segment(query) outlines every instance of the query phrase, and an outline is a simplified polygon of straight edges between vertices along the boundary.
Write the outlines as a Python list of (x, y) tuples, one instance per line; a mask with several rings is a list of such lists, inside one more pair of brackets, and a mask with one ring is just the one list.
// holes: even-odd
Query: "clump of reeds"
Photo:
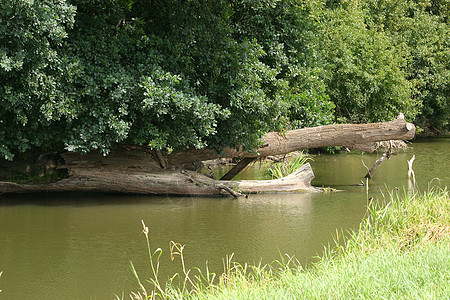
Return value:
[(149, 231), (143, 220), (141, 220), (143, 227), (143, 232), (145, 236), (147, 245), (148, 259), (152, 272), (151, 275), (153, 276), (146, 281), (151, 284), (150, 294), (148, 292), (144, 285), (141, 281), (132, 262), (130, 261), (131, 269), (140, 287), (140, 291), (132, 292), (131, 299), (155, 299), (157, 296), (162, 297), (165, 292), (160, 283), (158, 275), (159, 273), (159, 263), (162, 252), (162, 248), (158, 248), (153, 252), (150, 243), (149, 235)]
[(271, 178), (272, 179), (278, 179), (286, 176), (292, 173), (303, 165), (310, 160), (312, 160), (312, 158), (302, 152), (301, 151), (297, 157), (296, 155), (296, 158), (292, 160), (286, 160), (282, 162), (274, 164), (274, 165), (268, 168), (266, 172), (267, 176)]

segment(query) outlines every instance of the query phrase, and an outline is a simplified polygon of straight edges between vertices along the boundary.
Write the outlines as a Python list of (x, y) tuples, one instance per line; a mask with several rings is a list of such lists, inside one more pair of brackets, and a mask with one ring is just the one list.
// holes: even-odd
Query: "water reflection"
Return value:
[[(337, 220), (328, 216), (330, 211), (344, 204), (340, 201), (332, 201), (332, 206), (323, 206), (323, 200), (317, 198), (318, 194), (275, 194), (270, 195), (256, 195), (236, 200), (231, 198), (189, 198), (150, 197), (112, 196), (108, 205), (100, 195), (91, 195), (86, 198), (68, 201), (67, 197), (51, 195), (43, 205), (43, 201), (20, 199), (21, 205), (11, 205), (12, 197), (7, 201), (8, 205), (0, 205), (0, 265), (4, 273), (0, 282), (4, 297), (27, 299), (67, 299), (67, 290), (76, 299), (84, 299), (94, 295), (99, 299), (110, 298), (112, 292), (127, 291), (138, 288), (129, 269), (129, 260), (133, 260), (138, 271), (144, 278), (149, 275), (145, 244), (140, 221), (144, 220), (149, 227), (153, 247), (162, 247), (164, 251), (161, 261), (162, 279), (180, 271), (179, 263), (169, 261), (168, 248), (170, 240), (186, 244), (185, 257), (189, 268), (205, 266), (205, 261), (209, 262), (211, 270), (218, 273), (222, 272), (222, 258), (233, 253), (239, 262), (257, 263), (262, 259), (263, 263), (268, 263), (286, 253), (294, 255), (304, 263), (322, 250), (322, 242), (331, 239), (335, 226), (349, 226), (344, 217)], [(364, 212), (360, 210), (353, 220), (353, 226), (357, 225)]]

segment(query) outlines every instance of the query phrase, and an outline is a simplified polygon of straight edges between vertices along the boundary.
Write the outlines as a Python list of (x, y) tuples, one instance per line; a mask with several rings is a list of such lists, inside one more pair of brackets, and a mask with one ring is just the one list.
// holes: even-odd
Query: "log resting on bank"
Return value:
[(263, 146), (253, 152), (243, 151), (227, 148), (220, 154), (211, 150), (188, 150), (167, 155), (162, 152), (157, 153), (145, 147), (129, 146), (122, 146), (105, 157), (97, 152), (92, 152), (86, 155), (68, 152), (59, 154), (62, 162), (58, 164), (55, 168), (67, 171), (69, 177), (55, 182), (42, 184), (18, 183), (0, 181), (0, 193), (21, 193), (47, 191), (80, 191), (113, 192), (142, 194), (195, 195), (236, 195), (263, 192), (317, 191), (321, 190), (311, 186), (311, 181), (314, 177), (311, 167), (307, 163), (292, 174), (282, 179), (272, 180), (218, 181), (205, 176), (196, 172), (180, 169), (183, 164), (222, 157), (262, 157), (270, 155), (284, 154), (304, 149), (328, 146), (344, 146), (349, 147), (366, 143), (389, 140), (404, 140), (413, 139), (415, 132), (414, 125), (406, 122), (402, 117), (390, 122), (366, 124), (346, 124), (332, 125), (288, 131), (283, 135), (276, 133), (268, 133), (263, 140)]

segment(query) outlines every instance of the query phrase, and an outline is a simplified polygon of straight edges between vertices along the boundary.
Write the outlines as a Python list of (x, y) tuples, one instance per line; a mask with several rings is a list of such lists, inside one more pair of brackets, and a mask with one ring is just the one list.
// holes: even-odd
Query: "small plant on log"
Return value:
[(283, 161), (285, 162), (278, 163), (271, 167), (267, 169), (267, 170), (266, 174), (272, 179), (278, 179), (286, 176), (292, 173), (299, 168), (309, 161), (313, 159), (312, 158), (302, 152), (300, 152), (300, 154), (293, 160), (287, 161), (289, 162)]

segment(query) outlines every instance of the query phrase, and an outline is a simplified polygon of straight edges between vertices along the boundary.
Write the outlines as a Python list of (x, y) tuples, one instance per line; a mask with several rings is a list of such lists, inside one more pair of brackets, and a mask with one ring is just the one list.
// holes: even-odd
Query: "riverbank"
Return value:
[(229, 260), (224, 263), (225, 270), (217, 283), (212, 283), (213, 275), (206, 272), (197, 277), (192, 272), (184, 271), (181, 276), (182, 288), (166, 287), (158, 291), (158, 287), (153, 286), (146, 290), (144, 286), (135, 296), (145, 298), (145, 295), (159, 295), (166, 299), (321, 299), (325, 298), (342, 299), (356, 298), (369, 299), (391, 298), (410, 299), (443, 299), (450, 294), (448, 282), (450, 275), (450, 208), (448, 190), (444, 189), (431, 191), (418, 195), (391, 195), (388, 205), (370, 204), (367, 217), (361, 224), (358, 230), (350, 234), (347, 239), (337, 237), (336, 246), (329, 248), (316, 264), (305, 271), (294, 259), (256, 267), (234, 263)]

